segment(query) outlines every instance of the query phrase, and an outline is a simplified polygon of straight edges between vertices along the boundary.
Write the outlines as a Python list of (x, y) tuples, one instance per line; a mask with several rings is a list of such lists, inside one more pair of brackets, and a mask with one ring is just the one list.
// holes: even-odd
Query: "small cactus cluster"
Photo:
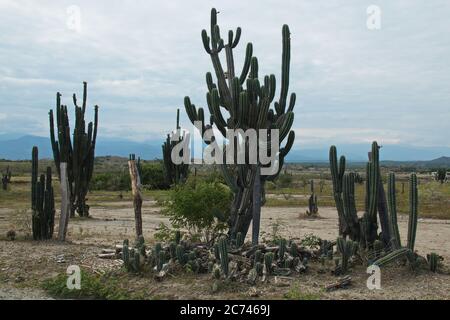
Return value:
[(4, 173), (2, 173), (2, 180), (1, 178), (2, 184), (2, 189), (6, 191), (8, 187), (8, 185), (11, 181), (11, 176), (12, 174), (9, 166), (8, 165)]
[(356, 254), (359, 247), (359, 243), (348, 239), (347, 240), (341, 237), (339, 237), (336, 242), (336, 244), (340, 257), (341, 258), (334, 260), (337, 261), (336, 265), (335, 274), (345, 274), (348, 272), (351, 261), (352, 263), (352, 259)]
[(73, 93), (73, 101), (75, 108), (75, 123), (73, 133), (71, 136), (67, 105), (61, 105), (61, 93), (58, 92), (56, 96), (56, 125), (55, 127), (53, 110), (49, 110), (50, 137), (55, 165), (59, 178), (61, 177), (60, 168), (60, 163), (67, 163), (67, 175), (69, 183), (70, 198), (71, 204), (71, 216), (74, 216), (75, 211), (81, 216), (89, 216), (89, 207), (86, 203), (86, 196), (88, 191), (89, 183), (92, 177), (94, 166), (94, 156), (96, 143), (98, 120), (98, 105), (94, 106), (94, 122), (90, 122), (86, 129), (85, 115), (87, 103), (87, 83), (83, 81), (83, 98), (82, 105), (78, 107), (77, 98)]
[[(176, 130), (180, 140), (176, 141), (172, 141), (170, 133), (168, 134), (165, 142), (163, 143), (162, 148), (163, 160), (165, 177), (167, 185), (171, 185), (185, 182), (188, 176), (189, 172), (189, 167), (188, 163), (184, 163), (178, 164), (173, 163), (171, 155), (173, 150), (176, 145), (186, 139), (189, 139), (188, 136), (181, 132), (181, 129), (179, 123), (179, 117), (180, 113), (178, 108), (177, 111)], [(180, 151), (180, 155), (184, 160), (183, 153), (183, 148)]]
[(44, 240), (51, 239), (53, 234), (54, 228), (55, 207), (54, 194), (52, 183), (52, 172), (51, 167), (47, 167), (46, 174), (41, 174), (38, 178), (38, 149), (35, 145), (32, 150), (32, 161), (31, 196), (32, 200), (31, 204), (32, 210), (32, 231), (34, 240)]
[(138, 273), (142, 271), (147, 257), (146, 250), (145, 242), (143, 236), (140, 236), (136, 242), (135, 247), (130, 248), (128, 239), (124, 239), (122, 250), (122, 258), (125, 267), (127, 271)]
[(433, 252), (431, 252), (431, 253), (427, 255), (427, 260), (430, 272), (437, 272), (439, 267), (440, 262), (443, 258), (437, 254)]

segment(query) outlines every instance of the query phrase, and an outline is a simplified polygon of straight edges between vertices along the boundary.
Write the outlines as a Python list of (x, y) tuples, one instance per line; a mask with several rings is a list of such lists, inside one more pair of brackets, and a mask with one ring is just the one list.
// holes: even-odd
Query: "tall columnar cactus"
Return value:
[(32, 177), (31, 182), (32, 204), (32, 231), (34, 240), (44, 240), (52, 238), (54, 227), (55, 206), (54, 197), (54, 193), (52, 185), (52, 174), (51, 167), (47, 167), (46, 174), (41, 174), (38, 181), (38, 149), (35, 145), (32, 150)]
[[(185, 182), (188, 176), (189, 170), (189, 165), (186, 163), (177, 164), (173, 163), (171, 155), (172, 155), (172, 151), (175, 145), (186, 138), (186, 135), (182, 135), (181, 130), (179, 123), (179, 109), (177, 109), (176, 127), (177, 133), (179, 136), (180, 141), (172, 141), (172, 136), (168, 133), (166, 140), (162, 146), (163, 160), (164, 166), (165, 178), (168, 185), (171, 185)], [(183, 149), (180, 152), (180, 157), (183, 157)]]
[[(244, 63), (240, 74), (236, 73), (233, 52), (240, 40), (241, 29), (237, 28), (236, 33), (230, 30), (228, 34), (228, 42), (221, 38), (220, 29), (217, 23), (217, 10), (212, 8), (211, 17), (210, 36), (205, 29), (202, 33), (203, 45), (212, 62), (217, 82), (215, 84), (211, 73), (206, 73), (207, 93), (207, 102), (210, 115), (209, 124), (205, 124), (205, 114), (203, 108), (197, 108), (191, 102), (189, 97), (185, 97), (185, 108), (188, 116), (192, 123), (201, 121), (201, 133), (206, 144), (217, 144), (217, 140), (213, 137), (203, 134), (214, 126), (226, 137), (230, 130), (256, 130), (261, 141), (267, 141), (267, 149), (275, 149), (287, 138), (286, 145), (280, 149), (278, 167), (271, 175), (260, 175), (260, 168), (267, 167), (258, 156), (254, 164), (249, 163), (248, 155), (243, 163), (236, 164), (236, 156), (239, 151), (249, 155), (251, 146), (234, 136), (228, 141), (233, 141), (233, 146), (228, 145), (234, 154), (234, 164), (226, 163), (220, 165), (226, 182), (234, 193), (234, 199), (228, 224), (230, 238), (235, 239), (237, 233), (241, 232), (245, 237), (253, 218), (253, 231), (252, 240), (254, 244), (258, 241), (260, 214), (260, 206), (265, 203), (264, 190), (266, 181), (275, 179), (281, 170), (286, 156), (293, 144), (295, 136), (294, 131), (290, 131), (294, 118), (293, 110), (295, 103), (296, 95), (292, 93), (288, 102), (290, 62), (290, 33), (288, 25), (284, 25), (282, 29), (282, 59), (280, 95), (278, 101), (274, 102), (275, 94), (275, 75), (267, 75), (260, 81), (258, 70), (258, 59), (253, 56), (253, 46), (251, 42), (247, 44)], [(279, 137), (276, 146), (271, 143), (271, 136), (276, 137), (272, 129), (279, 129)], [(225, 70), (219, 56), (223, 49), (226, 53), (226, 68)], [(270, 129), (264, 133), (258, 129)], [(222, 155), (227, 159), (226, 149)], [(226, 111), (227, 118), (222, 110)], [(257, 151), (252, 153), (257, 156)]]
[(316, 215), (318, 212), (318, 206), (317, 195), (315, 194), (314, 185), (314, 180), (311, 180), (310, 182), (311, 190), (311, 194), (308, 200), (308, 208), (307, 215)]
[(227, 277), (229, 272), (229, 262), (227, 244), (227, 239), (224, 237), (223, 237), (219, 239), (218, 243), (220, 259), (222, 273)]
[(418, 195), (417, 182), (417, 178), (416, 174), (411, 174), (410, 179), (410, 191), (409, 195), (410, 203), (410, 210), (408, 223), (408, 227), (407, 246), (412, 252), (414, 252), (414, 248), (416, 236), (418, 217)]
[[(407, 243), (406, 247), (400, 247), (400, 242), (398, 242), (399, 246), (389, 253), (374, 262), (373, 264), (381, 266), (392, 262), (398, 259), (404, 259), (406, 256), (412, 265), (414, 264), (416, 256), (414, 252), (414, 248), (416, 236), (418, 219), (418, 199), (417, 178), (416, 174), (412, 173), (410, 177), (410, 186), (409, 203), (410, 209), (408, 223), (408, 228)], [(398, 225), (396, 219), (392, 219), (392, 212), (396, 212), (391, 210), (391, 218), (390, 220), (393, 225), (392, 228), (393, 230), (398, 229)], [(389, 180), (389, 184), (395, 183), (395, 177), (392, 173)], [(391, 185), (390, 191), (394, 191)], [(392, 199), (392, 195), (390, 195), (390, 200)], [(394, 233), (395, 237), (399, 236)]]
[(342, 191), (343, 183), (343, 177), (345, 172), (345, 168), (346, 160), (345, 156), (341, 156), (338, 164), (337, 155), (337, 151), (334, 145), (330, 147), (329, 158), (331, 175), (332, 179), (333, 189), (333, 194), (338, 214), (339, 224), (339, 235), (344, 236), (349, 235), (350, 231), (346, 222), (344, 214), (344, 208)]
[(59, 178), (61, 178), (60, 168), (60, 164), (64, 162), (67, 163), (67, 173), (69, 184), (71, 208), (72, 217), (76, 211), (80, 216), (89, 216), (89, 207), (86, 203), (86, 197), (93, 172), (94, 166), (94, 159), (98, 121), (98, 105), (94, 106), (94, 122), (90, 122), (86, 129), (85, 115), (87, 99), (87, 83), (83, 81), (83, 99), (81, 107), (77, 105), (77, 99), (75, 94), (73, 94), (73, 101), (75, 108), (75, 124), (73, 132), (73, 140), (71, 136), (67, 105), (61, 105), (61, 95), (58, 91), (56, 98), (56, 133), (55, 128), (53, 109), (49, 113), (50, 136), (54, 160)]
[[(382, 224), (382, 233), (384, 238), (390, 239), (390, 231), (389, 220), (385, 221), (382, 205), (382, 197), (379, 197), (384, 191), (381, 184), (379, 161), (379, 148), (377, 142), (373, 142), (369, 161), (367, 165), (365, 212), (362, 218), (358, 218), (355, 203), (354, 187), (355, 183), (354, 173), (345, 174), (345, 157), (341, 156), (338, 166), (336, 147), (332, 146), (330, 149), (330, 166), (333, 185), (333, 192), (339, 219), (339, 232), (342, 237), (349, 236), (352, 240), (360, 242), (363, 247), (368, 246), (370, 249), (378, 236), (378, 228), (377, 213), (379, 213)], [(385, 245), (389, 245), (389, 241), (384, 241)]]
[(393, 246), (396, 250), (401, 247), (401, 242), (397, 219), (397, 212), (396, 197), (395, 174), (390, 172), (388, 182), (388, 195), (389, 213), (391, 230), (391, 234), (393, 238), (392, 243), (393, 241)]

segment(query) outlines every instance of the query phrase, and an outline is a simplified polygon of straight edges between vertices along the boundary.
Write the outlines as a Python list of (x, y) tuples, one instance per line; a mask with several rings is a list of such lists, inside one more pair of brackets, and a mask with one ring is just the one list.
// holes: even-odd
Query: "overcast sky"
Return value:
[[(0, 134), (23, 134), (48, 135), (48, 109), (54, 106), (56, 91), (63, 92), (64, 103), (72, 106), (71, 93), (82, 93), (82, 81), (88, 81), (89, 106), (100, 105), (100, 135), (104, 137), (122, 137), (140, 141), (164, 138), (166, 132), (174, 127), (176, 108), (182, 108), (184, 126), (190, 124), (184, 112), (183, 99), (188, 94), (196, 105), (206, 107), (204, 74), (212, 69), (209, 57), (203, 49), (200, 33), (203, 28), (209, 28), (210, 10), (213, 5), (220, 11), (218, 19), (223, 35), (230, 28), (243, 27), (241, 42), (235, 54), (236, 65), (241, 66), (246, 43), (251, 41), (260, 63), (260, 74), (275, 74), (279, 83), (281, 56), (281, 27), (285, 23), (291, 27), (291, 71), (290, 90), (298, 93), (294, 126), (297, 133), (296, 143), (306, 147), (326, 146), (332, 143), (365, 143), (375, 139), (384, 144), (404, 144), (422, 146), (450, 146), (450, 0), (382, 0), (250, 1), (75, 1), (36, 1), (0, 0)], [(373, 4), (381, 9), (381, 29), (368, 30), (366, 9)], [(68, 21), (73, 11), (68, 10), (72, 4), (80, 9), (80, 30), (74, 30)]]

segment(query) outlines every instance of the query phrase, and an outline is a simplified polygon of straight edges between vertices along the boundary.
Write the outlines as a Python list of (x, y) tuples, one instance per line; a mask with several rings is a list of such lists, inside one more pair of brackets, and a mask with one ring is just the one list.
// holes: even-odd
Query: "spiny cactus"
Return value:
[(418, 216), (418, 195), (417, 182), (417, 178), (416, 174), (411, 174), (410, 179), (410, 191), (409, 195), (410, 203), (410, 210), (408, 223), (408, 227), (407, 246), (413, 253), (414, 251), (414, 247), (415, 243), (417, 226)]
[(435, 272), (437, 272), (440, 258), (436, 253), (433, 252), (427, 255), (427, 260), (429, 267), (430, 271)]
[(34, 240), (44, 240), (52, 238), (54, 227), (55, 206), (54, 195), (54, 191), (52, 185), (52, 172), (51, 167), (47, 167), (46, 174), (41, 174), (38, 181), (38, 149), (35, 145), (32, 150), (32, 177), (31, 182), (32, 204), (32, 231)]
[(397, 210), (396, 197), (395, 174), (390, 172), (388, 182), (388, 194), (389, 214), (390, 220), (391, 232), (393, 239), (393, 246), (396, 250), (401, 247), (401, 242), (397, 219)]
[(351, 240), (345, 240), (344, 238), (340, 237), (337, 240), (336, 244), (341, 257), (340, 262), (340, 269), (341, 273), (346, 273), (348, 270), (349, 261), (350, 259), (355, 253), (356, 248), (355, 244), (356, 243)]
[(184, 265), (186, 262), (185, 251), (183, 246), (181, 245), (177, 245), (176, 250), (176, 255), (178, 262), (182, 265)]
[[(177, 109), (176, 127), (177, 133), (179, 137), (179, 141), (175, 141), (171, 135), (172, 134), (168, 134), (165, 142), (163, 143), (162, 148), (164, 168), (165, 177), (167, 185), (171, 185), (185, 182), (188, 176), (189, 170), (189, 164), (185, 163), (177, 164), (173, 163), (172, 158), (172, 151), (175, 146), (179, 143), (181, 143), (184, 139), (188, 139), (186, 135), (182, 134), (181, 129), (179, 123), (179, 109)], [(183, 150), (181, 150), (180, 156), (183, 157)]]
[(271, 252), (266, 252), (264, 256), (264, 262), (267, 274), (269, 274), (269, 276), (272, 272), (272, 265), (274, 258), (274, 254)]
[(282, 238), (278, 240), (278, 259), (283, 261), (286, 250), (286, 239)]
[(56, 96), (56, 135), (55, 128), (53, 110), (49, 110), (50, 136), (54, 160), (59, 178), (61, 178), (60, 167), (60, 163), (64, 162), (67, 163), (67, 173), (69, 185), (71, 208), (72, 217), (76, 211), (80, 216), (89, 216), (89, 207), (86, 203), (86, 196), (88, 191), (89, 183), (92, 177), (94, 165), (94, 159), (98, 121), (98, 105), (94, 106), (94, 122), (89, 122), (86, 132), (85, 116), (87, 97), (87, 83), (83, 81), (83, 97), (82, 106), (77, 106), (77, 99), (75, 94), (73, 94), (73, 102), (75, 106), (75, 123), (72, 140), (71, 136), (67, 106), (61, 104), (61, 94), (58, 92)]
[(289, 252), (291, 256), (295, 258), (296, 256), (297, 258), (299, 254), (298, 251), (298, 247), (296, 243), (294, 242), (292, 242), (289, 248)]
[(219, 239), (218, 244), (220, 257), (221, 269), (223, 274), (227, 277), (229, 272), (229, 267), (228, 269), (229, 263), (228, 252), (227, 245), (227, 241), (225, 237), (223, 237)]
[(345, 165), (346, 161), (344, 156), (341, 156), (338, 166), (336, 146), (331, 146), (329, 156), (331, 173), (333, 184), (333, 192), (339, 219), (339, 234), (344, 237), (349, 236), (352, 240), (360, 242), (362, 246), (371, 248), (378, 235), (378, 228), (377, 213), (379, 214), (381, 223), (383, 239), (385, 245), (389, 245), (390, 239), (390, 230), (389, 221), (384, 208), (384, 190), (381, 183), (379, 160), (379, 147), (377, 142), (373, 142), (369, 161), (366, 167), (366, 199), (365, 212), (362, 218), (358, 219), (356, 212), (354, 190), (355, 178), (354, 173), (345, 174)]
[(143, 239), (139, 240), (135, 243), (136, 247), (132, 248), (129, 247), (129, 243), (128, 239), (124, 239), (122, 250), (122, 260), (127, 271), (132, 272), (138, 273), (142, 271), (145, 261), (146, 256), (145, 251), (145, 243), (141, 242)]
[[(250, 164), (248, 160), (243, 164), (225, 163), (220, 165), (223, 173), (224, 179), (234, 194), (234, 198), (229, 221), (229, 239), (235, 239), (238, 232), (246, 236), (253, 217), (253, 228), (252, 243), (256, 244), (259, 236), (260, 206), (264, 204), (265, 182), (276, 178), (283, 167), (285, 157), (293, 145), (295, 135), (294, 131), (290, 130), (294, 119), (293, 109), (295, 104), (296, 96), (292, 93), (288, 103), (290, 60), (290, 33), (288, 25), (284, 25), (282, 29), (282, 52), (281, 87), (279, 100), (274, 103), (275, 93), (275, 75), (265, 76), (261, 82), (258, 78), (258, 59), (253, 56), (253, 46), (251, 42), (247, 44), (244, 64), (240, 76), (236, 73), (233, 54), (233, 50), (239, 44), (241, 29), (237, 27), (236, 34), (229, 30), (227, 43), (221, 38), (220, 29), (217, 23), (217, 9), (211, 9), (211, 33), (209, 37), (206, 30), (202, 30), (202, 39), (205, 50), (211, 58), (217, 81), (216, 85), (210, 72), (206, 73), (207, 93), (207, 102), (210, 115), (209, 124), (205, 124), (205, 114), (203, 108), (197, 108), (186, 96), (184, 102), (187, 115), (192, 123), (201, 121), (201, 134), (206, 144), (217, 144), (216, 139), (210, 139), (203, 135), (206, 131), (215, 125), (225, 138), (228, 129), (239, 130), (279, 129), (279, 140), (274, 142), (278, 148), (287, 137), (286, 145), (280, 148), (278, 166), (278, 170), (270, 175), (260, 175), (260, 169), (267, 167), (257, 156), (256, 164)], [(234, 156), (243, 151), (248, 155), (250, 151), (249, 144), (233, 143)], [(265, 136), (268, 145), (267, 150), (275, 149), (270, 138), (273, 132), (268, 130)], [(224, 48), (226, 59), (226, 73), (223, 68), (219, 55)], [(222, 108), (227, 111), (228, 119), (222, 112)], [(271, 108), (272, 101), (275, 108)], [(232, 139), (234, 143), (239, 139)], [(226, 152), (222, 155), (227, 158)]]

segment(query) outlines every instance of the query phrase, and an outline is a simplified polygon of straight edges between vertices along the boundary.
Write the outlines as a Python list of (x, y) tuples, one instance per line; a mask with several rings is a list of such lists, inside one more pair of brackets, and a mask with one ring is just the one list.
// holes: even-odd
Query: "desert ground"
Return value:
[[(126, 238), (132, 239), (134, 235), (134, 220), (132, 202), (126, 201), (103, 202), (99, 201), (91, 208), (91, 217), (86, 219), (74, 218), (69, 223), (68, 243), (61, 243), (55, 240), (40, 242), (32, 241), (20, 235), (26, 230), (28, 211), (0, 207), (0, 299), (55, 299), (42, 289), (42, 282), (65, 273), (68, 266), (73, 264), (80, 265), (81, 269), (96, 275), (114, 278), (120, 287), (133, 297), (148, 299), (353, 299), (450, 299), (450, 278), (448, 264), (450, 260), (450, 220), (420, 218), (417, 232), (416, 249), (422, 257), (433, 251), (444, 257), (444, 268), (438, 273), (434, 274), (424, 270), (413, 271), (404, 266), (388, 266), (382, 269), (381, 290), (370, 290), (366, 287), (367, 275), (363, 266), (356, 266), (351, 274), (353, 283), (347, 288), (329, 292), (324, 290), (325, 286), (337, 280), (330, 272), (318, 273), (318, 263), (312, 264), (306, 273), (293, 277), (271, 279), (269, 283), (259, 284), (255, 286), (238, 283), (218, 289), (211, 288), (211, 275), (180, 274), (172, 275), (159, 282), (149, 276), (139, 276), (127, 274), (121, 267), (121, 260), (101, 259), (97, 257), (103, 248), (113, 248), (115, 244), (120, 244)], [(272, 237), (275, 233), (291, 239), (301, 239), (310, 234), (326, 239), (332, 240), (337, 238), (337, 213), (334, 207), (320, 207), (318, 218), (305, 217), (306, 207), (263, 207), (262, 214), (262, 237)], [(161, 223), (169, 224), (168, 218), (161, 214), (161, 209), (155, 199), (147, 198), (143, 205), (143, 215), (144, 237), (148, 243), (155, 242), (154, 235), (158, 230)], [(15, 241), (8, 241), (3, 237), (13, 224), (17, 226), (19, 235)], [(402, 238), (406, 237), (407, 215), (399, 215), (400, 231)]]

